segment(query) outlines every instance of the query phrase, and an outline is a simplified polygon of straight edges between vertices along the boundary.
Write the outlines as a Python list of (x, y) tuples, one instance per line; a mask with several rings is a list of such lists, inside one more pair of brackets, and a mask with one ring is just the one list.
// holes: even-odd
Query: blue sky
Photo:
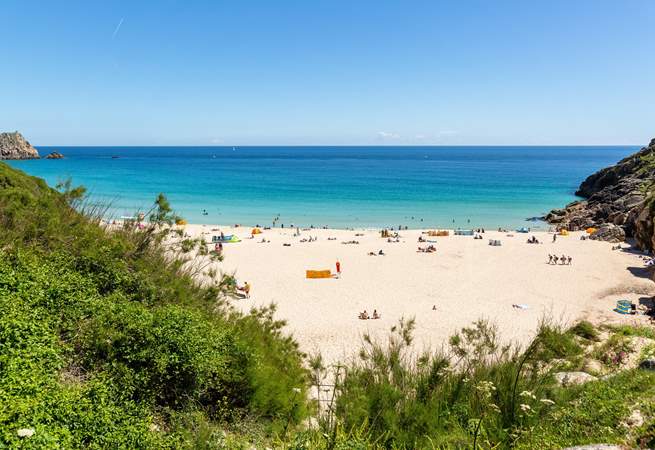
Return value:
[(655, 135), (655, 42), (652, 25), (655, 20), (655, 0), (507, 1), (308, 1), (56, 1), (3, 0), (0, 33), (0, 130), (21, 130), (35, 145), (455, 145), (644, 144)]

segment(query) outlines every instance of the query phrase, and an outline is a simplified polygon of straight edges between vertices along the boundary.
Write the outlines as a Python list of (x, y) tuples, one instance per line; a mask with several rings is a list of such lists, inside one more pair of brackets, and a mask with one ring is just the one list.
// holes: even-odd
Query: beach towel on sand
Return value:
[(331, 278), (332, 276), (331, 271), (329, 270), (306, 270), (306, 278), (310, 279), (323, 278)]

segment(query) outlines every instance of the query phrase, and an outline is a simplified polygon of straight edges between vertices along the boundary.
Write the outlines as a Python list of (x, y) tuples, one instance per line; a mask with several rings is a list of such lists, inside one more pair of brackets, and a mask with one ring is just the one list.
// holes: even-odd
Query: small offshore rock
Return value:
[(63, 159), (64, 157), (64, 155), (58, 152), (55, 151), (50, 153), (44, 158), (47, 159)]
[(588, 382), (597, 380), (597, 378), (585, 372), (559, 372), (554, 375), (556, 380), (559, 385), (564, 386), (583, 384)]
[(642, 361), (639, 366), (640, 369), (655, 371), (655, 359), (651, 358)]

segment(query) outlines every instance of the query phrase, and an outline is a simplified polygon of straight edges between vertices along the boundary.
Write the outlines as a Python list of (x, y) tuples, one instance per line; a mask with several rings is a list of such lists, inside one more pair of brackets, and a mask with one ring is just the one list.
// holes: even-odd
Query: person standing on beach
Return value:
[(341, 274), (341, 265), (338, 259), (336, 262), (336, 268), (337, 278), (340, 278)]
[(556, 239), (557, 233), (554, 233), (553, 236), (553, 241), (551, 242), (555, 243), (556, 241)]

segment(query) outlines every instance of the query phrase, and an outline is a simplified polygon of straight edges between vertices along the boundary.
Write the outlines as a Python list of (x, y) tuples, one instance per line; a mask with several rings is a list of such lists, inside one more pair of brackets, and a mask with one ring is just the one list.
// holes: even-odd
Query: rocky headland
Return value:
[(644, 250), (653, 250), (655, 246), (654, 218), (655, 214), (655, 138), (648, 146), (625, 158), (614, 165), (603, 169), (591, 175), (582, 182), (575, 194), (585, 199), (571, 203), (562, 209), (552, 210), (545, 218), (547, 222), (572, 231), (582, 230), (592, 227), (597, 229), (589, 238), (621, 243), (626, 238), (634, 238), (638, 247)]
[(0, 133), (0, 160), (15, 159), (13, 160), (22, 159), (39, 159), (40, 157), (38, 151), (18, 132), (11, 133)]

